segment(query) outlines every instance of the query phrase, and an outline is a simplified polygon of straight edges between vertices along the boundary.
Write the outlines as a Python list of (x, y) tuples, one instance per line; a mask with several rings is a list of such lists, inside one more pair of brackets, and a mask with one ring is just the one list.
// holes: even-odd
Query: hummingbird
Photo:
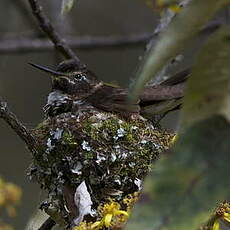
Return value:
[[(62, 220), (66, 223), (70, 223), (74, 227), (87, 218), (99, 219), (100, 214), (93, 215), (89, 207), (96, 209), (108, 199), (116, 200), (122, 207), (122, 200), (127, 196), (140, 190), (142, 181), (149, 171), (152, 162), (157, 159), (160, 153), (168, 148), (172, 135), (158, 128), (150, 121), (141, 116), (143, 109), (152, 104), (155, 108), (158, 102), (164, 101), (164, 97), (158, 97), (158, 100), (152, 100), (152, 97), (148, 97), (151, 88), (147, 87), (138, 100), (130, 102), (127, 98), (129, 90), (100, 81), (93, 72), (87, 69), (77, 69), (74, 61), (68, 60), (59, 64), (55, 70), (39, 65), (30, 63), (32, 66), (49, 74), (52, 79), (52, 89), (48, 96), (47, 104), (44, 106), (45, 118), (32, 132), (35, 137), (39, 146), (39, 151), (34, 155), (34, 159), (29, 172), (30, 177), (39, 183), (49, 194), (49, 200), (42, 206), (56, 211), (45, 210), (59, 225), (63, 225)], [(81, 202), (82, 194), (89, 194), (85, 207)], [(165, 82), (166, 86), (158, 86), (157, 90), (177, 83), (173, 82)]]
[[(80, 71), (76, 69), (74, 61), (70, 60), (69, 61), (65, 61), (59, 64), (56, 71), (40, 65), (30, 63), (32, 66), (50, 74), (52, 78), (52, 91), (48, 98), (48, 102), (44, 109), (45, 113), (49, 116), (54, 116), (62, 112), (67, 112), (80, 110), (88, 108), (89, 110), (89, 106), (105, 111), (118, 113), (127, 116), (133, 114), (139, 113), (140, 109), (139, 104), (139, 100), (128, 104), (127, 98), (128, 90), (103, 82), (98, 80), (94, 73), (91, 71), (86, 69), (80, 70)], [(59, 99), (62, 95), (63, 100), (61, 103)]]
[[(30, 63), (30, 65), (47, 73), (52, 77), (52, 91), (49, 95), (47, 104), (44, 108), (45, 114), (52, 117), (60, 113), (80, 110), (89, 109), (89, 106), (108, 112), (111, 112), (119, 114), (124, 117), (129, 117), (133, 114), (140, 114), (148, 118), (162, 114), (163, 116), (172, 110), (180, 108), (181, 104), (182, 92), (177, 95), (173, 95), (166, 99), (161, 97), (153, 99), (149, 98), (152, 88), (156, 88), (165, 90), (168, 87), (177, 85), (182, 86), (186, 80), (190, 73), (190, 69), (186, 69), (183, 71), (178, 73), (171, 78), (162, 82), (159, 86), (150, 87), (146, 87), (140, 97), (140, 98), (135, 101), (128, 101), (128, 95), (129, 91), (116, 85), (100, 81), (93, 72), (85, 68), (79, 70), (76, 66), (75, 61), (71, 59), (62, 62), (58, 65), (56, 70), (36, 64)], [(63, 100), (60, 100), (61, 96)]]

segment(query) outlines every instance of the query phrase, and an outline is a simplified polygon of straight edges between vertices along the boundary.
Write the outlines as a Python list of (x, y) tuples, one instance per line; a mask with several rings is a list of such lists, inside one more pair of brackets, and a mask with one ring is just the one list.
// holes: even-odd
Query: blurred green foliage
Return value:
[[(126, 229), (159, 230), (193, 230), (197, 229), (209, 219), (218, 203), (222, 202), (230, 199), (230, 182), (229, 178), (230, 146), (230, 122), (229, 124), (230, 99), (230, 28), (226, 26), (222, 28), (210, 37), (202, 49), (196, 61), (190, 78), (187, 84), (187, 89), (182, 110), (181, 132), (179, 134), (179, 139), (171, 152), (160, 159), (154, 166), (144, 185), (144, 192), (139, 202), (134, 209), (132, 216), (128, 224)], [(207, 229), (213, 229), (213, 226)]]

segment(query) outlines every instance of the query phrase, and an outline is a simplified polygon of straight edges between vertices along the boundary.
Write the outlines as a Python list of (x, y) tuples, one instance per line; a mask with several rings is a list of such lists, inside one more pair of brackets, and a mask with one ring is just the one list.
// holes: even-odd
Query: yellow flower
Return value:
[[(11, 183), (9, 183), (5, 182), (0, 176), (0, 208), (5, 208), (8, 215), (8, 216), (13, 217), (16, 215), (16, 211), (14, 207), (15, 204), (18, 203), (21, 197), (21, 189), (17, 186)], [(0, 220), (0, 230), (13, 230), (13, 228), (9, 225), (5, 224), (4, 222)]]
[(7, 183), (6, 182), (5, 187), (6, 198), (8, 202), (16, 204), (17, 203), (18, 203), (21, 198), (22, 193), (20, 188), (17, 186), (11, 183)]
[(211, 230), (218, 230), (220, 229), (220, 225), (219, 224), (218, 219), (221, 219), (230, 223), (230, 203), (226, 202), (224, 202), (220, 204), (216, 211), (216, 218), (217, 218), (214, 223), (213, 225), (213, 229)]
[(100, 220), (96, 221), (93, 223), (84, 221), (79, 224), (80, 225), (75, 227), (71, 230), (98, 230), (103, 228), (116, 227), (123, 225), (126, 221), (129, 216), (129, 213), (134, 204), (138, 199), (139, 195), (139, 192), (135, 192), (135, 193), (127, 195), (123, 200), (122, 203), (124, 204), (125, 210), (121, 210), (120, 204), (111, 199), (110, 199), (108, 203), (99, 205), (97, 209), (97, 212), (100, 218)]
[(14, 204), (18, 203), (21, 198), (21, 193), (22, 195), (21, 189), (17, 186), (11, 183), (5, 183), (0, 177), (0, 206), (7, 206), (9, 204)]
[[(230, 222), (230, 213), (224, 212), (222, 217), (219, 218), (221, 218), (228, 222)], [(216, 219), (213, 225), (213, 229), (211, 230), (220, 230), (220, 225), (218, 221), (218, 219)]]
[(220, 228), (220, 226), (218, 220), (216, 220), (213, 225), (213, 230), (219, 230)]
[(230, 222), (230, 213), (225, 212), (223, 216), (223, 219), (228, 222)]
[(127, 211), (121, 210), (120, 211), (120, 206), (118, 203), (111, 200), (110, 203), (104, 204), (103, 206), (99, 206), (98, 211), (102, 219), (99, 221), (94, 222), (91, 226), (92, 229), (100, 229), (104, 227), (111, 227), (113, 224), (113, 220), (114, 222), (117, 217), (121, 222), (123, 222), (127, 219), (129, 215)]

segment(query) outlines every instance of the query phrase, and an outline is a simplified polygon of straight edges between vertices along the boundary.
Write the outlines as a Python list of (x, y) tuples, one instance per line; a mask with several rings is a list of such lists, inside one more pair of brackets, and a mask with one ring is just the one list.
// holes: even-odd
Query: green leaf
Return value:
[(221, 114), (230, 120), (230, 27), (225, 26), (210, 37), (202, 49), (197, 59), (192, 72), (191, 76), (188, 80), (186, 93), (185, 95), (182, 113), (182, 129), (185, 129), (186, 127), (199, 120), (207, 118), (215, 114)]
[(72, 8), (74, 4), (75, 0), (62, 0), (61, 14), (64, 14), (69, 12)]
[(127, 230), (135, 229), (150, 230), (196, 230), (202, 224), (208, 220), (217, 204), (225, 200), (230, 200), (230, 194), (229, 163), (230, 161), (230, 27), (225, 26), (210, 37), (202, 49), (197, 59), (188, 82), (187, 89), (182, 110), (182, 131), (173, 151), (160, 159), (154, 166), (150, 176), (146, 180), (144, 186), (144, 191), (140, 203), (135, 207), (130, 220), (127, 226)]
[(147, 82), (158, 73), (168, 62), (182, 51), (190, 41), (199, 31), (204, 24), (208, 22), (219, 9), (228, 4), (230, 4), (228, 0), (191, 0), (190, 3), (179, 12), (159, 38), (157, 44), (150, 48), (148, 53), (145, 58), (142, 65), (137, 73), (137, 77), (135, 82), (131, 87), (131, 99), (136, 99)]
[(192, 125), (179, 140), (175, 147), (174, 151), (167, 157), (162, 158), (153, 168), (152, 172), (144, 183), (144, 192), (140, 201), (135, 207), (133, 211), (129, 222), (128, 222), (126, 230), (192, 230), (196, 230), (200, 225), (208, 220), (216, 205), (224, 200), (230, 199), (230, 182), (229, 178), (230, 146), (230, 124), (222, 115), (216, 115)]

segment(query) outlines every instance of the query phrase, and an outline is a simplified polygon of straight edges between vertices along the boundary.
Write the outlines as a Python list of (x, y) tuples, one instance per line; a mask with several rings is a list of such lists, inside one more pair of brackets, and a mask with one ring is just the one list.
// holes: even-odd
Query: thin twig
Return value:
[(0, 99), (0, 118), (1, 118), (7, 122), (8, 124), (17, 134), (26, 144), (29, 150), (34, 154), (37, 152), (36, 145), (37, 147), (35, 139), (31, 133), (27, 129), (18, 119), (15, 114), (10, 111), (8, 107), (6, 102), (2, 102)]
[(49, 217), (41, 226), (38, 230), (51, 230), (56, 224), (54, 220), (53, 221), (51, 217)]
[(61, 37), (57, 32), (52, 25), (50, 21), (44, 13), (42, 9), (42, 8), (38, 2), (38, 0), (28, 0), (32, 10), (32, 12), (36, 18), (39, 23), (40, 28), (43, 30), (53, 43), (55, 47), (65, 58), (69, 59), (73, 59), (76, 61), (76, 65), (80, 68), (83, 68), (84, 66), (76, 55)]
[[(79, 48), (84, 49), (95, 48), (120, 46), (129, 45), (134, 45), (146, 42), (152, 37), (152, 33), (143, 33), (141, 34), (136, 34), (120, 36), (99, 36), (91, 37), (93, 36), (71, 37), (66, 37), (66, 43), (73, 48)], [(48, 39), (27, 37), (21, 38), (9, 38), (0, 40), (0, 53), (23, 52), (39, 52), (43, 51), (52, 50), (53, 48), (52, 42)]]

